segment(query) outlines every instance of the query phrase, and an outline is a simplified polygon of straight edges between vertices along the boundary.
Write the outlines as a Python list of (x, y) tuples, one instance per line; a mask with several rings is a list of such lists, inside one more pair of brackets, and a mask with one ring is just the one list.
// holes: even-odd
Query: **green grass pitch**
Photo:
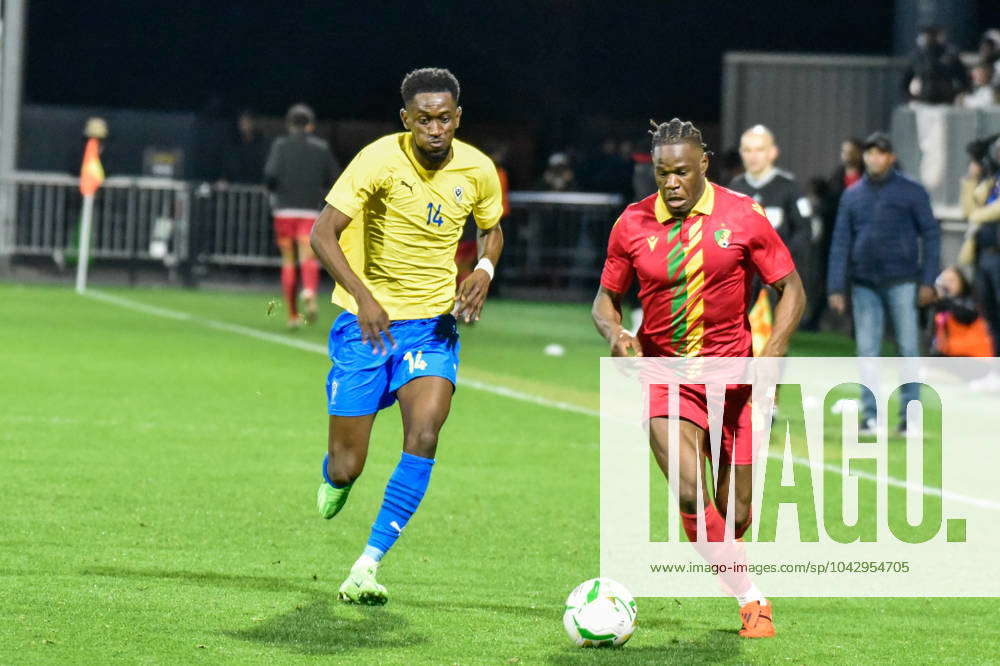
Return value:
[[(0, 663), (102, 663), (589, 664), (990, 662), (996, 659), (1000, 613), (995, 599), (777, 599), (778, 639), (754, 642), (740, 640), (735, 602), (728, 599), (639, 599), (639, 630), (624, 650), (586, 651), (571, 646), (561, 627), (562, 602), (574, 585), (598, 573), (598, 421), (593, 417), (465, 387), (457, 392), (427, 497), (379, 574), (392, 596), (385, 608), (350, 608), (335, 601), (337, 587), (364, 544), (387, 478), (400, 453), (399, 411), (392, 408), (377, 418), (368, 465), (344, 511), (330, 523), (319, 519), (313, 503), (327, 431), (323, 382), (329, 365), (320, 353), (205, 325), (208, 319), (322, 346), (335, 310), (324, 308), (320, 324), (286, 335), (283, 312), (265, 315), (270, 294), (140, 289), (107, 292), (192, 317), (163, 317), (77, 296), (69, 288), (0, 285), (4, 318), (0, 330)], [(493, 301), (478, 326), (463, 331), (461, 377), (592, 409), (598, 404), (597, 358), (606, 351), (590, 323), (587, 307)], [(795, 354), (850, 355), (851, 343), (843, 338), (800, 334)], [(545, 356), (541, 350), (553, 341), (567, 348), (564, 357)]]

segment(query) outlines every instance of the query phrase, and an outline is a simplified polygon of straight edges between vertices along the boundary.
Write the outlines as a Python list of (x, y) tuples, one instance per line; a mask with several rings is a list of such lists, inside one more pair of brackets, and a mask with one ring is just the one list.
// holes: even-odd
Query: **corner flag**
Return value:
[(99, 140), (95, 138), (89, 138), (86, 144), (80, 174), (80, 190), (83, 197), (83, 206), (81, 214), (79, 251), (76, 278), (76, 292), (82, 294), (86, 288), (90, 241), (94, 203), (94, 195), (105, 179), (104, 171), (99, 158)]
[(99, 157), (99, 140), (95, 138), (89, 138), (86, 144), (80, 174), (80, 191), (85, 196), (93, 196), (103, 182), (105, 178), (104, 170)]

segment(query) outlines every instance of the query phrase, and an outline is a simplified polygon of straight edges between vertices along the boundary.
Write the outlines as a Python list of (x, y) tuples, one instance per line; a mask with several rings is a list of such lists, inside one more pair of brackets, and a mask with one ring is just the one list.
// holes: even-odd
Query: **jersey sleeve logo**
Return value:
[(658, 237), (653, 235), (647, 237), (647, 242), (649, 246), (650, 252), (654, 251), (656, 245), (658, 241)]
[(728, 248), (730, 244), (732, 233), (730, 229), (723, 228), (715, 231), (714, 234), (714, 238), (718, 246), (724, 249)]
[(464, 193), (464, 189), (460, 186), (456, 186), (453, 191), (456, 203), (461, 203), (462, 198)]

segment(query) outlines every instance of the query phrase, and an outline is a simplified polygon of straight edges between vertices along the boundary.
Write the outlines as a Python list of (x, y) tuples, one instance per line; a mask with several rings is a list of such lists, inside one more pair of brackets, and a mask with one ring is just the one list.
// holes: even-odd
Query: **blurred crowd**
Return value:
[(988, 108), (1000, 105), (1000, 29), (989, 29), (982, 35), (975, 55), (964, 61), (957, 48), (950, 44), (944, 30), (937, 26), (927, 26), (918, 34), (916, 47), (910, 58), (903, 83), (905, 95), (912, 101), (934, 105), (953, 104), (966, 108)]
[[(961, 208), (970, 225), (957, 263), (941, 271), (940, 229), (931, 211), (927, 190), (897, 169), (893, 145), (885, 134), (843, 138), (831, 174), (799, 179), (779, 167), (779, 141), (768, 128), (758, 125), (745, 130), (739, 144), (712, 157), (710, 179), (755, 198), (791, 251), (807, 288), (810, 306), (802, 325), (807, 329), (847, 327), (846, 313), (850, 312), (859, 353), (878, 354), (888, 322), (904, 355), (920, 354), (992, 356), (1000, 346), (1000, 264), (1000, 135), (983, 137), (968, 147), (970, 162), (961, 186)], [(1000, 105), (1000, 29), (985, 31), (975, 52), (961, 55), (939, 27), (922, 28), (903, 79), (903, 94), (919, 113), (946, 105), (980, 110)], [(298, 126), (286, 117), (286, 137), (271, 140), (252, 110), (241, 111), (224, 137), (213, 138), (222, 146), (204, 177), (218, 187), (263, 183), (271, 190), (276, 208), (300, 209), (320, 191), (311, 185), (306, 197), (289, 197), (290, 177), (278, 178), (276, 150), (298, 147), (297, 141), (316, 153), (317, 171), (325, 184), (340, 170), (328, 144), (314, 137), (315, 118), (307, 107), (305, 121)], [(556, 148), (538, 166), (537, 179), (516, 182), (517, 189), (531, 188), (554, 192), (598, 192), (618, 194), (625, 204), (645, 198), (657, 190), (646, 136), (600, 137), (590, 141)], [(917, 118), (925, 169), (935, 123), (922, 123)], [(107, 141), (110, 131), (101, 119), (90, 119), (83, 135)], [(496, 162), (507, 190), (506, 144), (497, 143), (489, 152)], [(1000, 375), (983, 378), (983, 388), (1000, 391)], [(892, 199), (891, 215), (882, 214), (881, 198)], [(283, 256), (288, 271), (297, 259)], [(308, 247), (297, 250), (309, 262)]]

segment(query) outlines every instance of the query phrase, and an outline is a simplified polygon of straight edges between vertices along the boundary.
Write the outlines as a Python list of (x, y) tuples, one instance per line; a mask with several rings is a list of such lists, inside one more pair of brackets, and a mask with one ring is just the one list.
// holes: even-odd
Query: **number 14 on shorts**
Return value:
[(422, 357), (422, 350), (418, 350), (415, 356), (409, 351), (403, 356), (403, 360), (407, 361), (409, 365), (409, 371), (411, 374), (416, 370), (425, 370), (427, 367), (427, 362)]

